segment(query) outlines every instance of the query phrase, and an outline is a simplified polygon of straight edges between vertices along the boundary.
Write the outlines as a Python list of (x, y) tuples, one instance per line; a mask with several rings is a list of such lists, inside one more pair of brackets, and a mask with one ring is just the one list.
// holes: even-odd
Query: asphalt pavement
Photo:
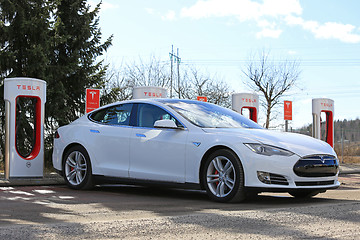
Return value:
[[(65, 183), (62, 177), (58, 174), (54, 172), (46, 173), (45, 173), (43, 178), (12, 178), (8, 180), (4, 178), (4, 173), (0, 172), (0, 187), (15, 186), (36, 186), (57, 185), (64, 185)], [(340, 164), (340, 175), (353, 174), (360, 174), (360, 164)]]

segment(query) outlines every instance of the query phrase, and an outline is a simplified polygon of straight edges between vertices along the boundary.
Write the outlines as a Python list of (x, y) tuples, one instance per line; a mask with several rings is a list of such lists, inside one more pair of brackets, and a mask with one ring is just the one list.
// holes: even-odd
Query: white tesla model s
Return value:
[(238, 202), (244, 200), (248, 194), (263, 192), (287, 192), (296, 197), (309, 197), (321, 192), (339, 187), (338, 176), (339, 168), (337, 156), (332, 147), (322, 141), (300, 134), (276, 132), (264, 129), (254, 122), (231, 110), (212, 104), (189, 100), (169, 99), (151, 99), (118, 102), (104, 106), (57, 130), (54, 141), (53, 165), (64, 177), (67, 184), (73, 189), (89, 189), (95, 184), (112, 182), (134, 184), (165, 184), (169, 186), (204, 188), (211, 199), (221, 202)]

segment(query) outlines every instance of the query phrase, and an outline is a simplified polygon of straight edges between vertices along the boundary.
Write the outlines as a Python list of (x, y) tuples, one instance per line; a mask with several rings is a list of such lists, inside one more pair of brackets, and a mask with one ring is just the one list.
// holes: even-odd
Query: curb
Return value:
[(356, 164), (353, 165), (349, 164), (341, 164), (340, 162), (340, 171), (339, 175), (354, 174), (359, 174), (360, 172), (360, 165)]
[(340, 171), (339, 175), (356, 174), (360, 174), (360, 169), (354, 170), (356, 169), (352, 170)]
[(0, 174), (0, 187), (21, 186), (29, 186), (56, 185), (64, 185), (65, 183), (64, 179), (59, 175), (56, 173), (48, 173), (50, 174), (45, 174), (43, 178), (16, 178), (7, 180), (5, 179), (3, 174)]

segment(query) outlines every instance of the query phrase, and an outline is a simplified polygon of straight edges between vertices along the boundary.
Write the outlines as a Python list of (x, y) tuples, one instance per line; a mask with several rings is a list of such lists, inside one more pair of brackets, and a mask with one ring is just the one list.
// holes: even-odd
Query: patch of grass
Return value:
[(350, 164), (359, 164), (360, 166), (360, 156), (343, 156), (343, 160), (342, 161), (342, 156), (340, 156), (342, 155), (338, 156), (339, 160), (343, 163)]
[(345, 143), (342, 150), (342, 146), (340, 143), (336, 143), (334, 148), (338, 156), (339, 160), (343, 162), (343, 163), (354, 164), (360, 164), (360, 143), (358, 142), (345, 142)]

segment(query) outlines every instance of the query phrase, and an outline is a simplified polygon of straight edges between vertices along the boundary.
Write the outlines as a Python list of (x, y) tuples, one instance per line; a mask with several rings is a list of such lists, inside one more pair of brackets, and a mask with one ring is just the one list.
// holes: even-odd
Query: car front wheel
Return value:
[(204, 165), (204, 169), (202, 172), (202, 180), (206, 189), (207, 193), (211, 199), (220, 202), (239, 202), (245, 200), (244, 181), (244, 177), (243, 168), (239, 159), (236, 154), (229, 150), (225, 149), (221, 149), (216, 151), (209, 156)]
[(68, 186), (74, 189), (90, 189), (93, 187), (92, 180), (92, 173), (90, 159), (87, 152), (83, 147), (79, 146), (74, 146), (69, 149), (66, 153), (64, 157), (63, 168), (63, 172), (64, 178)]

